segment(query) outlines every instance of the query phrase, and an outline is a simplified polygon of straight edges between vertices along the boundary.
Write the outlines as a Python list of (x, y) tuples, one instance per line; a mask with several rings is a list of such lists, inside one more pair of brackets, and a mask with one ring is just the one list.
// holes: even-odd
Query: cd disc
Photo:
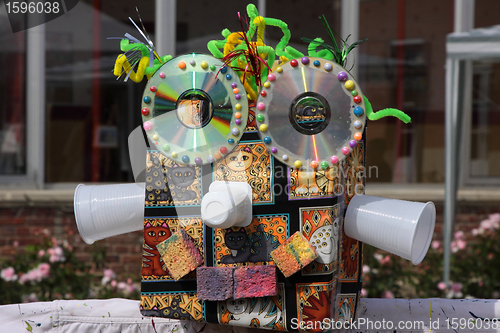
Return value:
[(245, 90), (236, 73), (222, 62), (211, 56), (200, 54), (186, 54), (173, 59), (161, 66), (150, 79), (143, 94), (142, 107), (143, 126), (149, 138), (164, 155), (182, 164), (203, 164), (210, 163), (231, 151), (239, 141), (244, 131), (248, 115), (248, 103)]
[(357, 144), (361, 140), (365, 122), (365, 106), (362, 93), (357, 84), (347, 71), (337, 64), (323, 59), (305, 57), (292, 60), (275, 69), (264, 84), (257, 102), (256, 113), (257, 124), (262, 141), (276, 158), (291, 167), (298, 168), (327, 168), (343, 159)]

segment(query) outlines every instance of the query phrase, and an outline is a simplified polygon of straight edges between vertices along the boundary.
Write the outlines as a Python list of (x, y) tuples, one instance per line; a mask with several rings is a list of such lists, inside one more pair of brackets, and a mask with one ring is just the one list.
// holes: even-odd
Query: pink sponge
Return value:
[(281, 245), (270, 253), (271, 256), (274, 262), (286, 277), (288, 277), (307, 265), (318, 257), (318, 255), (315, 249), (301, 233), (297, 231)]
[(264, 265), (262, 266), (241, 266), (236, 268), (234, 272), (234, 299), (253, 297), (273, 296), (277, 295), (277, 285), (276, 266), (272, 265)]
[(195, 269), (195, 268), (203, 263), (203, 259), (200, 253), (194, 244), (190, 236), (182, 228), (180, 230), (171, 235), (168, 239), (157, 245), (157, 248), (170, 273), (176, 281)]
[(233, 297), (233, 277), (234, 267), (207, 267), (203, 266), (196, 269), (197, 281), (197, 295), (200, 300), (222, 301)]

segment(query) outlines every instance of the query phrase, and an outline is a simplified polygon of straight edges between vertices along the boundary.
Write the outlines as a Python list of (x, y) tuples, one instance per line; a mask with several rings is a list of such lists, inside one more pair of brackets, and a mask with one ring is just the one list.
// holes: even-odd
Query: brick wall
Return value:
[[(134, 232), (105, 239), (89, 245), (83, 242), (78, 232), (72, 208), (40, 207), (20, 207), (16, 208), (0, 208), (0, 259), (13, 259), (18, 252), (24, 251), (25, 246), (31, 244), (37, 244), (47, 230), (49, 235), (59, 240), (67, 240), (75, 249), (75, 253), (80, 260), (90, 262), (92, 253), (100, 249), (105, 249), (106, 259), (106, 268), (112, 268), (117, 274), (119, 279), (123, 280), (129, 277), (134, 277), (137, 281), (140, 275), (142, 254), (142, 232)], [(100, 275), (103, 268), (99, 268), (95, 273)]]
[[(20, 207), (16, 208), (0, 208), (0, 259), (13, 259), (18, 251), (23, 251), (25, 246), (39, 242), (44, 230), (48, 230), (50, 235), (62, 240), (67, 240), (75, 247), (78, 258), (90, 262), (92, 252), (99, 248), (105, 248), (107, 268), (111, 268), (117, 273), (120, 281), (132, 276), (136, 280), (140, 278), (142, 236), (142, 232), (134, 232), (105, 239), (97, 242), (93, 245), (88, 245), (83, 242), (77, 230), (72, 208), (40, 207)], [(490, 214), (500, 212), (500, 203), (458, 203), (455, 226), (455, 230), (463, 230), (467, 237), (473, 228), (477, 227), (482, 220)], [(443, 203), (437, 203), (437, 218), (434, 239), (442, 240), (443, 234)], [(95, 272), (100, 275), (102, 269)]]

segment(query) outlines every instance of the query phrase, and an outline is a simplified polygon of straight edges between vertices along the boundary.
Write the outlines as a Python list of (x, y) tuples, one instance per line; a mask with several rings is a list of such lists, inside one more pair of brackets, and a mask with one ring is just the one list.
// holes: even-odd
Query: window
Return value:
[(25, 132), (26, 124), (26, 107), (25, 103), (26, 95), (25, 83), (26, 61), (26, 36), (25, 32), (12, 33), (6, 13), (2, 10), (0, 13), (0, 38), (2, 47), (0, 49), (0, 88), (0, 132), (0, 176), (17, 176), (26, 174), (26, 148)]

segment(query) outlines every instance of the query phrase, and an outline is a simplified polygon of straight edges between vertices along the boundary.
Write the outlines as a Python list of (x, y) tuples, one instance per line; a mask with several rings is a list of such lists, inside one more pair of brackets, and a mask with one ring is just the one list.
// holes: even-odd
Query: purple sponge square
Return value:
[(273, 296), (277, 295), (277, 286), (276, 265), (264, 265), (262, 266), (243, 266), (235, 268), (234, 277), (234, 299), (253, 297)]
[(201, 267), (197, 267), (196, 271), (197, 279), (197, 295), (200, 300), (218, 301), (222, 301), (233, 297), (233, 277), (234, 267), (208, 267), (205, 266)]

